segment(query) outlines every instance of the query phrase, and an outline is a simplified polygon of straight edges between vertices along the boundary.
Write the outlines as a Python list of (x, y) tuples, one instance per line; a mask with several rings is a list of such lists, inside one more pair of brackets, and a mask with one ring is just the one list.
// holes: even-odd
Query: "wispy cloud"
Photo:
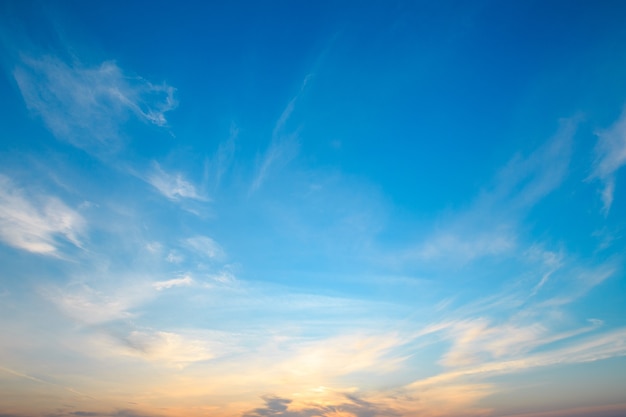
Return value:
[(56, 197), (41, 195), (23, 189), (17, 186), (10, 178), (0, 174), (0, 239), (8, 245), (30, 252), (49, 255), (59, 255), (60, 237), (76, 246), (81, 247), (81, 242), (79, 238), (84, 232), (86, 223), (80, 214), (67, 206)]
[(165, 84), (154, 84), (140, 77), (128, 75), (113, 62), (108, 61), (96, 66), (87, 66), (77, 61), (67, 62), (53, 56), (44, 56), (38, 57), (22, 56), (21, 62), (14, 69), (13, 74), (28, 108), (40, 115), (48, 128), (58, 139), (90, 152), (101, 154), (113, 152), (121, 146), (121, 125), (131, 114), (148, 123), (164, 127), (167, 123), (165, 114), (177, 106), (173, 88)]
[(287, 124), (295, 108), (297, 102), (304, 92), (312, 76), (308, 74), (303, 81), (299, 91), (289, 102), (281, 114), (274, 127), (272, 134), (271, 142), (260, 161), (250, 188), (250, 192), (253, 192), (260, 188), (267, 178), (272, 170), (277, 168), (287, 163), (296, 156), (299, 148), (297, 131), (287, 131)]
[(182, 277), (169, 280), (162, 281), (158, 281), (153, 284), (153, 286), (156, 290), (160, 291), (164, 289), (168, 289), (174, 287), (188, 286), (192, 285), (194, 281), (190, 276), (187, 275)]
[(218, 189), (224, 176), (232, 164), (235, 156), (237, 138), (239, 134), (239, 128), (233, 123), (230, 129), (230, 133), (228, 139), (220, 143), (216, 152), (211, 158), (205, 158), (204, 169), (203, 183), (205, 186), (211, 184), (211, 187), (214, 191)]
[(473, 376), (479, 376), (486, 377), (517, 372), (534, 368), (560, 364), (589, 362), (626, 355), (626, 329), (621, 328), (572, 343), (565, 347), (506, 360), (498, 361), (487, 361), (474, 366), (462, 367), (427, 378), (412, 383), (410, 387), (416, 388), (455, 381), (464, 377)]
[(145, 180), (167, 198), (174, 201), (185, 198), (203, 201), (207, 200), (206, 198), (198, 194), (195, 186), (184, 178), (182, 174), (180, 173), (171, 174), (164, 171), (159, 164), (155, 162), (153, 172), (146, 176)]
[(123, 355), (136, 356), (154, 362), (181, 367), (190, 363), (208, 360), (215, 357), (214, 349), (211, 334), (207, 333), (203, 335), (191, 332), (186, 333), (168, 331), (137, 329), (109, 341), (114, 343), (112, 349)]
[(332, 402), (327, 401), (317, 404), (312, 403), (304, 404), (295, 402), (291, 399), (272, 396), (267, 396), (263, 398), (265, 405), (250, 411), (243, 414), (243, 417), (354, 417), (372, 417), (376, 416), (385, 417), (400, 416), (397, 412), (390, 408), (363, 400), (352, 395), (344, 394), (343, 398), (338, 398)]
[(599, 179), (603, 184), (603, 188), (601, 194), (603, 205), (603, 213), (607, 215), (612, 205), (615, 191), (615, 174), (620, 168), (626, 164), (626, 110), (611, 127), (605, 130), (600, 131), (596, 134), (598, 138), (598, 142), (595, 149), (596, 156), (593, 165), (592, 172), (589, 179)]
[(86, 284), (74, 284), (63, 287), (50, 286), (41, 288), (42, 295), (58, 307), (60, 311), (77, 322), (92, 325), (130, 318), (134, 316), (132, 310), (147, 300), (151, 295), (151, 291), (145, 291), (150, 288), (142, 284), (120, 286), (112, 290), (101, 290)]
[(541, 147), (526, 157), (517, 155), (496, 175), (492, 185), (482, 192), (466, 210), (460, 212), (442, 224), (435, 232), (407, 253), (406, 257), (429, 261), (440, 259), (455, 260), (466, 262), (480, 257), (504, 254), (518, 248), (517, 226), (522, 217), (537, 203), (561, 184), (567, 174), (571, 153), (571, 143), (578, 122), (576, 118), (563, 120), (557, 133)]
[(312, 384), (323, 383), (339, 376), (362, 372), (389, 372), (397, 369), (404, 358), (395, 354), (394, 350), (403, 345), (407, 340), (400, 335), (390, 331), (376, 334), (345, 334), (320, 340), (300, 344), (280, 366), (284, 371), (285, 377), (296, 380), (303, 379)]
[(225, 253), (218, 243), (209, 237), (205, 236), (197, 236), (188, 238), (183, 241), (184, 245), (198, 254), (209, 259), (219, 260), (224, 258)]

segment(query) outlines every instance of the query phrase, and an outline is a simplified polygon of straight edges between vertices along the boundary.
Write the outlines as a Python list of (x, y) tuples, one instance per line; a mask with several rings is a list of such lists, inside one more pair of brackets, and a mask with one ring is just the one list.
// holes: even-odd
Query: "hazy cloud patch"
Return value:
[(120, 134), (121, 125), (132, 115), (148, 123), (164, 127), (167, 123), (165, 114), (177, 106), (173, 88), (165, 84), (154, 84), (140, 77), (128, 75), (113, 61), (107, 61), (95, 66), (89, 66), (77, 61), (66, 62), (57, 57), (48, 55), (37, 57), (23, 55), (13, 74), (28, 108), (39, 115), (55, 137), (87, 151), (99, 154), (114, 152), (122, 145)]

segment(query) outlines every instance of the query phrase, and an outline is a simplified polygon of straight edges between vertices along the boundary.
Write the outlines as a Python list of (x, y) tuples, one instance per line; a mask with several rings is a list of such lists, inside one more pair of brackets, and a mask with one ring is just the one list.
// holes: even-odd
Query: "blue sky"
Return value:
[(409, 416), (623, 416), (626, 412), (626, 284), (624, 250), (626, 162), (626, 6), (617, 1), (552, 1), (496, 2), (153, 2), (5, 1), (0, 4), (0, 130), (0, 416), (226, 416), (338, 417)]

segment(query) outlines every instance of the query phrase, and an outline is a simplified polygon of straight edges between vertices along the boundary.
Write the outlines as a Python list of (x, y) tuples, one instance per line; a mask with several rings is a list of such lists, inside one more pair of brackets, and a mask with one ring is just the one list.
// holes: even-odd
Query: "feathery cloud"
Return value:
[(164, 281), (158, 281), (153, 284), (153, 286), (156, 290), (160, 291), (164, 289), (168, 289), (173, 287), (188, 286), (192, 285), (194, 281), (190, 276), (187, 275), (180, 278), (177, 278)]
[(0, 174), (0, 240), (11, 246), (34, 253), (49, 255), (59, 255), (60, 237), (78, 247), (82, 247), (79, 238), (83, 233), (85, 228), (85, 222), (80, 214), (67, 206), (56, 197), (41, 195), (35, 195), (20, 188), (8, 177)]
[(558, 187), (566, 176), (571, 155), (571, 142), (577, 126), (577, 118), (561, 120), (560, 128), (554, 136), (541, 147), (525, 158), (519, 155), (515, 157), (497, 174), (491, 187), (478, 196), (468, 209), (458, 214), (419, 245), (411, 250), (407, 257), (428, 261), (440, 259), (451, 259), (465, 262), (486, 256), (499, 255), (509, 252), (518, 247), (516, 226), (522, 216), (544, 197)]
[(165, 331), (143, 330), (136, 329), (123, 336), (116, 340), (117, 350), (120, 354), (140, 357), (149, 361), (182, 367), (190, 363), (212, 359), (216, 355), (214, 354), (210, 338), (192, 334), (185, 334), (178, 332)]
[(302, 83), (299, 91), (289, 102), (281, 114), (274, 127), (270, 144), (262, 158), (255, 175), (250, 188), (250, 192), (253, 192), (260, 188), (272, 170), (277, 168), (287, 163), (297, 155), (299, 146), (297, 131), (287, 132), (285, 127), (295, 108), (297, 102), (304, 92), (312, 76), (310, 74), (305, 77)]
[(626, 164), (626, 110), (613, 125), (607, 129), (597, 132), (598, 141), (595, 150), (595, 160), (593, 164), (593, 170), (588, 179), (599, 179), (603, 184), (603, 188), (601, 194), (603, 205), (603, 213), (607, 215), (612, 205), (615, 191), (615, 174), (620, 168)]
[(181, 198), (187, 198), (202, 201), (206, 201), (205, 197), (200, 196), (196, 190), (195, 186), (185, 179), (183, 177), (181, 173), (171, 174), (164, 171), (159, 164), (155, 162), (153, 171), (144, 179), (168, 199), (175, 201)]
[(48, 129), (60, 140), (96, 154), (105, 154), (113, 152), (121, 146), (121, 125), (131, 114), (148, 123), (164, 127), (167, 122), (165, 114), (177, 106), (173, 88), (165, 84), (156, 85), (140, 77), (127, 75), (114, 62), (110, 61), (91, 67), (76, 61), (69, 63), (53, 56), (42, 56), (37, 58), (24, 56), (14, 70), (13, 74), (28, 108), (41, 116)]
[(210, 259), (219, 260), (224, 258), (225, 253), (221, 247), (212, 239), (206, 236), (197, 236), (188, 238), (183, 241), (184, 245), (198, 254)]

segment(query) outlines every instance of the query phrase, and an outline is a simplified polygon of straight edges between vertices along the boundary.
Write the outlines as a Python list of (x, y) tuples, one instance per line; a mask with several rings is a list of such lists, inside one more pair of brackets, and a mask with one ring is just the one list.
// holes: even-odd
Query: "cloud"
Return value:
[(526, 354), (539, 347), (546, 347), (557, 341), (564, 340), (595, 330), (602, 325), (601, 321), (591, 320), (590, 325), (559, 333), (555, 333), (545, 324), (535, 322), (527, 323), (515, 323), (514, 319), (500, 325), (493, 325), (487, 318), (477, 318), (448, 324), (445, 337), (452, 340), (452, 348), (442, 357), (440, 364), (450, 368), (456, 368), (488, 362), (495, 359), (517, 357)]
[(342, 402), (334, 403), (327, 403), (322, 405), (312, 404), (297, 404), (291, 399), (272, 396), (267, 396), (263, 397), (265, 404), (264, 406), (250, 411), (243, 414), (243, 417), (349, 417), (367, 417), (400, 416), (397, 412), (389, 408), (360, 399), (352, 395), (345, 395)]
[(59, 255), (60, 238), (80, 248), (82, 243), (79, 238), (83, 233), (85, 228), (85, 222), (81, 215), (67, 206), (56, 197), (35, 194), (17, 187), (10, 178), (0, 174), (0, 240), (11, 246), (34, 253), (49, 255)]
[[(161, 416), (161, 414), (147, 414), (127, 409), (120, 409), (115, 411), (109, 412), (78, 411), (70, 412), (65, 415), (58, 415), (58, 417), (74, 416), (81, 417), (152, 417)], [(51, 415), (48, 417), (57, 417), (57, 415)]]
[(596, 335), (560, 348), (500, 361), (488, 361), (472, 366), (462, 367), (411, 383), (410, 387), (417, 388), (452, 382), (465, 377), (474, 376), (487, 377), (518, 372), (534, 368), (554, 365), (590, 362), (615, 357), (626, 355), (626, 329), (622, 328)]
[(155, 162), (153, 172), (144, 179), (155, 188), (163, 195), (167, 198), (174, 201), (184, 198), (206, 201), (205, 197), (200, 196), (196, 190), (195, 186), (183, 178), (182, 174), (178, 173), (174, 174), (167, 173), (161, 168), (159, 164)]
[(100, 324), (122, 319), (128, 319), (135, 315), (130, 311), (149, 298), (151, 292), (145, 290), (145, 286), (141, 285), (120, 287), (113, 291), (101, 291), (85, 284), (65, 286), (65, 288), (53, 287), (42, 288), (41, 291), (44, 296), (59, 308), (66, 315), (80, 323), (91, 325)]
[(232, 124), (231, 126), (229, 138), (220, 144), (215, 154), (212, 158), (205, 158), (204, 169), (203, 184), (207, 185), (211, 183), (211, 187), (214, 191), (218, 189), (224, 176), (232, 164), (233, 162), (236, 149), (236, 141), (239, 134), (239, 130), (236, 125)]
[(271, 143), (264, 154), (258, 167), (250, 188), (250, 192), (253, 192), (260, 188), (267, 178), (272, 170), (276, 169), (292, 160), (298, 154), (298, 136), (297, 131), (286, 133), (286, 126), (295, 108), (296, 103), (302, 95), (312, 76), (308, 74), (303, 81), (299, 92), (290, 101), (282, 112), (273, 129)]
[(154, 282), (153, 286), (156, 290), (160, 291), (164, 289), (168, 289), (173, 287), (184, 286), (190, 286), (195, 281), (189, 276), (184, 276), (184, 277), (163, 281)]
[(225, 257), (225, 253), (221, 247), (212, 239), (208, 237), (204, 236), (196, 236), (194, 237), (188, 238), (183, 241), (184, 245), (188, 247), (188, 248), (205, 257), (214, 260), (219, 260)]
[(390, 331), (377, 334), (345, 334), (312, 342), (297, 344), (290, 357), (279, 366), (294, 379), (304, 379), (314, 384), (321, 383), (337, 376), (348, 375), (359, 372), (389, 372), (397, 370), (404, 357), (397, 354), (396, 350), (408, 341), (400, 335)]
[(147, 360), (181, 367), (189, 363), (208, 360), (214, 358), (215, 356), (210, 338), (192, 334), (184, 334), (179, 332), (144, 330), (134, 330), (129, 333), (116, 339), (117, 351), (121, 354), (140, 357)]
[(273, 140), (263, 156), (260, 163), (251, 186), (251, 192), (258, 190), (265, 181), (272, 170), (277, 169), (284, 165), (294, 158), (298, 152), (297, 134), (286, 135), (279, 138), (281, 139)]
[(467, 239), (468, 236), (464, 236), (450, 231), (444, 231), (437, 234), (422, 245), (417, 251), (417, 255), (420, 259), (429, 260), (452, 256), (463, 261), (468, 261), (482, 256), (497, 255), (507, 252), (516, 247), (516, 240), (512, 233), (504, 227), (503, 229), (484, 233), (478, 233)]
[(42, 56), (38, 58), (24, 56), (14, 70), (13, 74), (28, 108), (41, 116), (48, 129), (59, 139), (89, 152), (98, 154), (114, 152), (121, 146), (120, 129), (122, 123), (132, 115), (148, 123), (164, 127), (167, 123), (165, 114), (177, 106), (173, 88), (165, 84), (156, 85), (140, 77), (128, 75), (113, 62), (108, 61), (93, 67), (86, 66), (77, 61), (69, 63), (53, 56)]
[(566, 177), (571, 156), (571, 143), (578, 122), (576, 118), (561, 120), (559, 129), (555, 135), (542, 146), (526, 157), (517, 155), (502, 169), (496, 175), (490, 187), (481, 193), (467, 209), (460, 212), (447, 221), (421, 243), (409, 250), (404, 256), (424, 261), (451, 260), (466, 262), (483, 257), (506, 254), (518, 247), (517, 226), (522, 217), (544, 197), (557, 188)]
[(599, 179), (603, 184), (603, 189), (601, 193), (603, 204), (603, 213), (607, 215), (612, 205), (614, 196), (615, 186), (615, 174), (626, 162), (626, 111), (624, 111), (617, 121), (608, 129), (597, 132), (598, 141), (595, 150), (595, 158), (592, 168), (592, 172), (588, 179)]

